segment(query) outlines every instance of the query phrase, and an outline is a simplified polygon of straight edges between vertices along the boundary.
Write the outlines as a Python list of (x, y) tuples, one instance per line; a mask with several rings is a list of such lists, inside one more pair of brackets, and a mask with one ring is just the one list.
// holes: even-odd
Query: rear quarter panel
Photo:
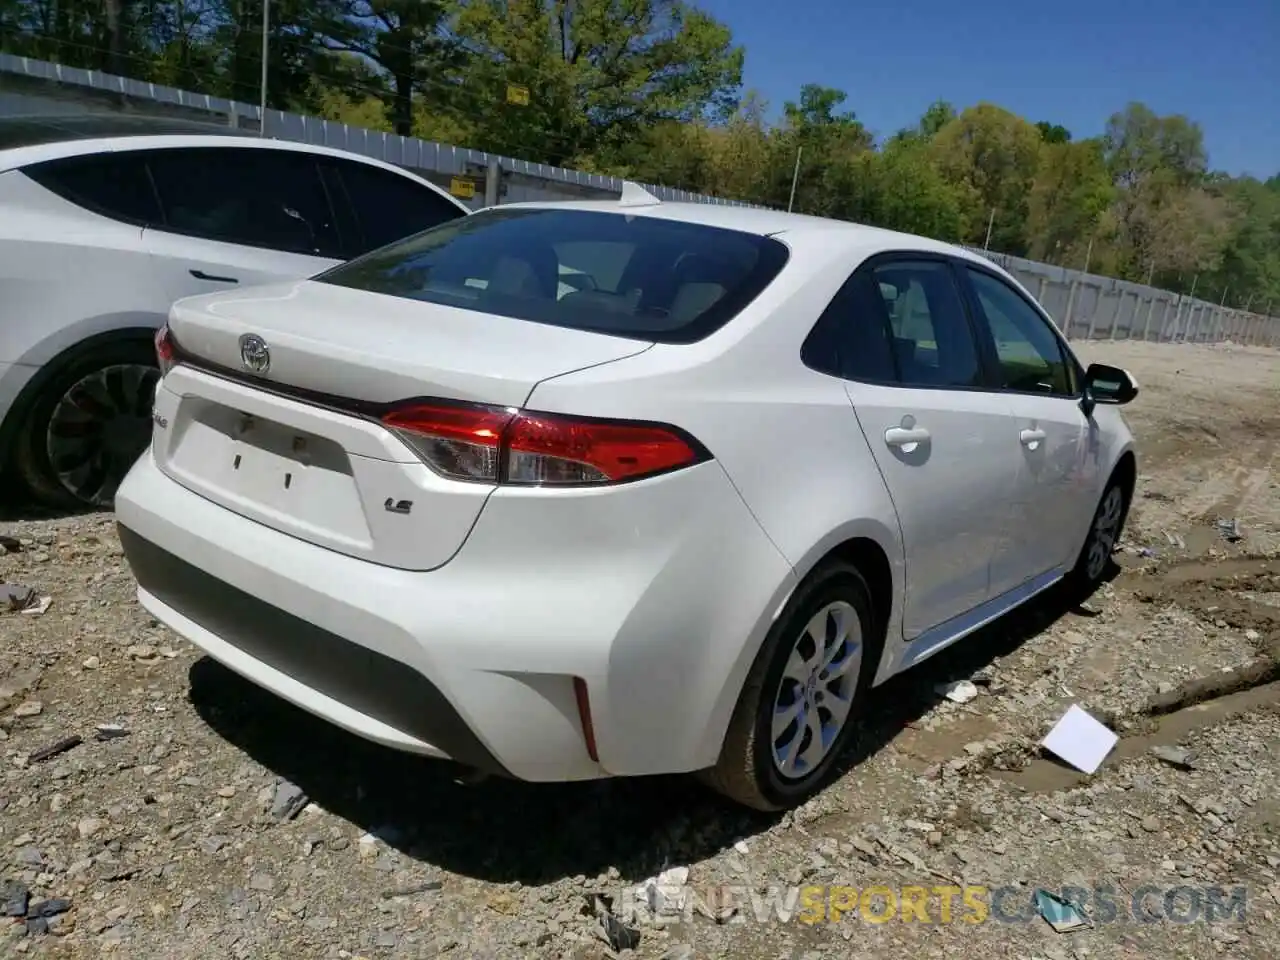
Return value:
[(34, 183), (19, 171), (0, 173), (0, 260), (0, 362), (40, 367), (69, 347), (93, 335), (117, 329), (160, 326), (168, 312), (169, 300), (156, 282), (139, 227), (117, 223), (78, 208)]
[[(902, 549), (895, 511), (852, 409), (843, 381), (809, 370), (800, 360), (800, 346), (823, 310), (861, 258), (859, 252), (815, 239), (792, 245), (792, 261), (771, 287), (725, 328), (700, 343), (676, 346), (660, 345), (634, 357), (544, 381), (535, 388), (526, 406), (542, 411), (667, 422), (687, 430), (707, 446), (790, 569), (772, 588), (739, 593), (735, 600), (756, 610), (756, 630), (711, 637), (718, 654), (706, 659), (701, 689), (716, 689), (716, 697), (688, 721), (719, 745), (745, 678), (769, 624), (778, 616), (796, 583), (838, 545), (855, 536), (874, 540), (888, 557), (893, 583), (888, 637), (900, 634), (898, 614), (902, 583)], [(742, 589), (717, 582), (714, 570), (707, 572), (707, 589)]]

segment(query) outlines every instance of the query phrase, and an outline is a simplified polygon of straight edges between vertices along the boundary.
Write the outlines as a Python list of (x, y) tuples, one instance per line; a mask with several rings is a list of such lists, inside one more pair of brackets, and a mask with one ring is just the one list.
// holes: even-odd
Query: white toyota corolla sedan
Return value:
[(529, 782), (697, 771), (732, 799), (761, 810), (795, 806), (822, 786), (869, 690), (1067, 577), (1086, 585), (1103, 577), (1133, 494), (1137, 468), (1131, 435), (1117, 409), (1138, 393), (1125, 370), (1080, 364), (1037, 302), (1001, 268), (952, 245), (853, 224), (762, 210), (662, 203), (629, 184), (620, 201), (507, 205), (439, 226), (303, 281), (180, 300), (156, 340), (161, 367), (151, 443), (115, 499), (122, 541), (146, 610), (226, 666), (299, 706), (369, 740)]

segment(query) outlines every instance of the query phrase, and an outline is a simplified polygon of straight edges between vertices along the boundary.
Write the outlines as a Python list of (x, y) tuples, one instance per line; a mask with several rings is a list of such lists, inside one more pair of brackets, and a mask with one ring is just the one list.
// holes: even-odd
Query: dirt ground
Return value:
[[(110, 517), (0, 516), (0, 581), (27, 583), (53, 599), (44, 614), (0, 613), (0, 907), (19, 916), (0, 930), (0, 956), (163, 958), (600, 957), (668, 958), (1005, 957), (1013, 958), (1280, 957), (1280, 770), (1276, 651), (1280, 643), (1280, 353), (1241, 346), (1082, 344), (1082, 357), (1129, 367), (1143, 391), (1126, 415), (1140, 440), (1141, 476), (1117, 577), (1081, 606), (1053, 593), (882, 688), (843, 778), (807, 806), (782, 818), (741, 814), (681, 777), (549, 788), (499, 782), (456, 784), (448, 767), (395, 754), (349, 737), (257, 691), (158, 626), (137, 606)], [(1072, 702), (1112, 725), (1123, 739), (1095, 776), (1079, 775), (1038, 755), (1038, 742)], [(1079, 906), (1085, 925), (1058, 933), (1035, 904), (1040, 889)], [(963, 704), (936, 695), (936, 684), (971, 679), (979, 696)]]

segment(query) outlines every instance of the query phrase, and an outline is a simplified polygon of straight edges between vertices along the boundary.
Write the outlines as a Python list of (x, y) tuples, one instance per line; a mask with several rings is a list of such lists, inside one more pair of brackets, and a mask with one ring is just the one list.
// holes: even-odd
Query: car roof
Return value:
[(760, 208), (691, 202), (674, 202), (656, 201), (644, 204), (628, 204), (615, 200), (600, 201), (557, 201), (504, 204), (499, 209), (571, 209), (650, 217), (704, 225), (770, 237), (813, 237), (823, 234), (823, 239), (856, 247), (869, 254), (878, 251), (918, 251), (939, 253), (993, 266), (991, 262), (959, 246), (930, 238), (848, 221)]
[(353, 160), (406, 176), (429, 187), (438, 195), (447, 199), (463, 213), (470, 213), (471, 209), (417, 172), (367, 156), (320, 145), (248, 135), (231, 127), (195, 121), (134, 115), (88, 113), (69, 115), (30, 115), (0, 118), (0, 172), (50, 160), (121, 150), (193, 147), (240, 147), (294, 151)]
[(125, 114), (88, 113), (65, 115), (25, 115), (0, 118), (0, 150), (67, 142), (135, 136), (176, 135), (236, 135), (237, 131), (231, 127), (194, 121)]

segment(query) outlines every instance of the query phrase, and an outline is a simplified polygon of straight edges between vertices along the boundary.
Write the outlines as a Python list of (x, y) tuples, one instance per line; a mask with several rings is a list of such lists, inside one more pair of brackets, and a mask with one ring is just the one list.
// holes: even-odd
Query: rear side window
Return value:
[(164, 210), (166, 230), (202, 238), (305, 255), (338, 258), (342, 256), (342, 247), (332, 211), (313, 155), (272, 148), (170, 148), (148, 152), (148, 163)]
[(775, 239), (721, 228), (621, 213), (558, 209), (490, 210), (450, 222), (321, 274), (316, 280), (346, 287), (559, 326), (657, 342), (688, 343), (702, 339), (728, 322), (770, 284), (788, 260), (788, 249)]
[(893, 352), (900, 380), (904, 385), (926, 387), (976, 387), (982, 385), (982, 374), (977, 347), (966, 313), (962, 297), (949, 265), (938, 261), (894, 260), (875, 267), (870, 273), (879, 290), (881, 302), (888, 316)]
[(337, 181), (340, 185), (340, 193), (350, 205), (357, 227), (357, 237), (349, 239), (348, 250), (352, 256), (359, 255), (466, 215), (464, 211), (429, 188), (405, 177), (361, 163), (334, 159), (323, 161), (328, 171), (337, 175), (328, 177), (330, 183)]
[(39, 163), (23, 168), (24, 173), (42, 186), (68, 201), (100, 215), (124, 222), (144, 225), (160, 222), (162, 213), (142, 155), (133, 153), (112, 153), (73, 157)]
[(881, 306), (877, 301), (877, 291), (867, 271), (861, 270), (850, 277), (831, 301), (802, 346), (802, 361), (813, 369), (830, 375), (858, 381), (888, 383), (897, 381), (890, 341)]

